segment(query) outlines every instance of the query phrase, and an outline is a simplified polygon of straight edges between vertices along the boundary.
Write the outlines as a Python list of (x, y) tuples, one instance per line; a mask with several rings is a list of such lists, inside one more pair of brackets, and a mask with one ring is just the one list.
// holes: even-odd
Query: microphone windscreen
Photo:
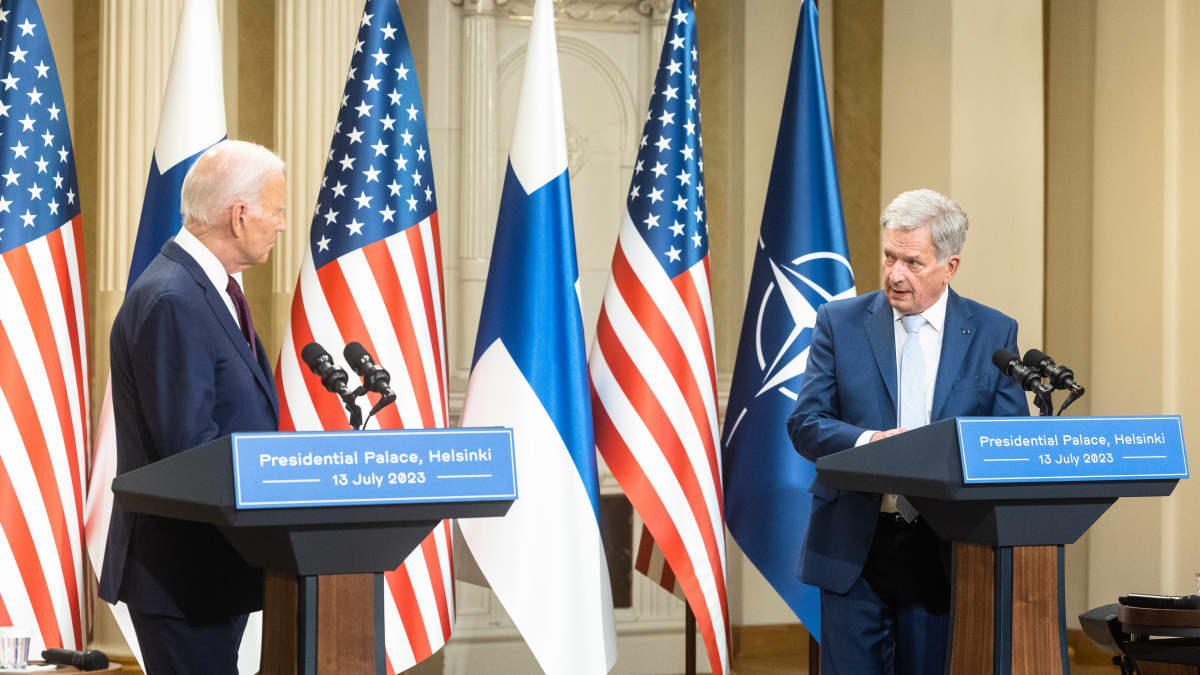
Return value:
[(353, 369), (361, 375), (360, 367), (364, 360), (364, 356), (368, 360), (373, 362), (366, 350), (358, 341), (352, 341), (345, 346), (343, 353), (346, 360)]
[(109, 667), (109, 661), (107, 657), (103, 652), (96, 650), (92, 650), (85, 653), (82, 660), (81, 669), (87, 671), (101, 670)]
[(328, 358), (328, 354), (325, 349), (315, 342), (311, 342), (302, 349), (301, 353), (301, 357), (307, 366), (315, 372), (317, 363), (323, 356)]
[(1023, 358), (1023, 363), (1031, 368), (1040, 369), (1041, 365), (1046, 362), (1052, 360), (1048, 355), (1041, 351), (1036, 349), (1030, 349), (1025, 354)]
[(1004, 348), (1000, 348), (993, 353), (992, 360), (993, 364), (1002, 371), (1006, 370), (1008, 365), (1011, 361), (1019, 359), (1018, 355)]

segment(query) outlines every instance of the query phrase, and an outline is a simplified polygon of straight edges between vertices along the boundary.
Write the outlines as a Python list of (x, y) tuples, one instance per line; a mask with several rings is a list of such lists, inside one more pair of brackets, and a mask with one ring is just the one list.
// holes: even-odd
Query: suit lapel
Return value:
[(959, 372), (967, 351), (977, 331), (973, 321), (973, 314), (967, 305), (952, 289), (948, 289), (946, 315), (943, 330), (942, 347), (935, 384), (931, 414), (931, 421), (941, 420), (941, 413), (948, 399), (955, 378), (955, 374)]
[(869, 306), (865, 327), (875, 360), (889, 396), (892, 407), (893, 418), (895, 418), (896, 405), (897, 371), (895, 349), (895, 337), (891, 307), (882, 292), (877, 292), (876, 298)]
[[(236, 321), (207, 276), (193, 258), (189, 255), (172, 239), (167, 242), (162, 249), (164, 254), (185, 268), (191, 275), (203, 292), (207, 304), (235, 350), (241, 357), (266, 396), (270, 399), (274, 410), (278, 414), (277, 403), (272, 384), (265, 373), (262, 365), (251, 352), (250, 347)], [(262, 349), (260, 341), (258, 349)]]

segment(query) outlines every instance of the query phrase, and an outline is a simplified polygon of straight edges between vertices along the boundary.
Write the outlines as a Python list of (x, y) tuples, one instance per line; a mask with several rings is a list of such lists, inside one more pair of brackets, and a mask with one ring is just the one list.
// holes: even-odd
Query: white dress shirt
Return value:
[[(226, 291), (228, 283), (228, 275), (224, 266), (212, 251), (185, 227), (181, 227), (180, 231), (174, 238), (175, 242), (199, 265), (223, 301), (237, 325), (241, 328), (233, 301)], [(241, 272), (231, 275), (241, 284)]]

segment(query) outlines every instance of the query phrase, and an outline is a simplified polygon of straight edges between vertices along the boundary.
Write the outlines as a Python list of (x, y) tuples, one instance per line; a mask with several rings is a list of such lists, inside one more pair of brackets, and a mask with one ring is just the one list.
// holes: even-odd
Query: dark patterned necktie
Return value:
[(252, 319), (247, 301), (240, 286), (234, 277), (229, 276), (226, 291), (233, 303), (242, 332), (250, 347), (252, 354), (257, 358)]

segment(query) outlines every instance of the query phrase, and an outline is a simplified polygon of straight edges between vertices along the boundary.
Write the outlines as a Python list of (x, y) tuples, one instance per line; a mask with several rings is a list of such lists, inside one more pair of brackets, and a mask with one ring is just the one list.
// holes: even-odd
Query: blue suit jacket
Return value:
[[(881, 290), (853, 298), (824, 304), (818, 311), (807, 364), (795, 411), (788, 421), (789, 434), (796, 449), (810, 461), (852, 447), (864, 430), (887, 430), (897, 427), (897, 369), (892, 308)], [(949, 291), (942, 348), (933, 395), (931, 421), (960, 416), (1028, 416), (1028, 402), (1021, 388), (992, 364), (991, 355), (1001, 346), (1017, 352), (1017, 323), (1006, 315)], [(848, 591), (862, 571), (873, 536), (881, 501), (879, 494), (834, 489), (815, 479), (810, 490), (814, 498), (800, 569), (801, 581), (839, 594)]]
[[(265, 349), (255, 334), (258, 358), (254, 357), (235, 319), (198, 264), (172, 239), (166, 243), (128, 292), (114, 322), (110, 340), (112, 394), (117, 442), (119, 475), (233, 432), (277, 430), (278, 404)], [(248, 566), (214, 526), (127, 512), (114, 505), (99, 590), (100, 596), (111, 603), (120, 600), (141, 611), (196, 619), (234, 616), (262, 607), (262, 572)]]

